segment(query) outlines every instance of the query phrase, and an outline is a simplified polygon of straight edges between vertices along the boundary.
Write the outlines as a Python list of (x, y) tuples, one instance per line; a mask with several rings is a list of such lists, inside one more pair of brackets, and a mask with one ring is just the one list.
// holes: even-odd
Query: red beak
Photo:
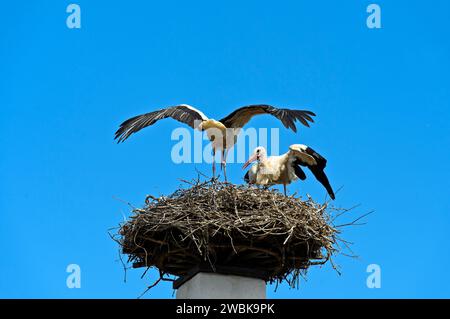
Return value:
[(244, 169), (250, 165), (250, 164), (256, 160), (257, 160), (257, 156), (258, 158), (257, 154), (253, 154), (243, 166), (242, 169)]

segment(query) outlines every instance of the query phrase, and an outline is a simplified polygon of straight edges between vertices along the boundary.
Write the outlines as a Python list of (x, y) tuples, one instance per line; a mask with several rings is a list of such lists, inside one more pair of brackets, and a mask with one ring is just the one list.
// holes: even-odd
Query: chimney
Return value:
[(176, 289), (176, 298), (179, 299), (266, 299), (266, 282), (262, 279), (238, 275), (226, 274), (207, 272), (198, 272), (191, 276), (181, 278), (174, 283), (174, 289)]

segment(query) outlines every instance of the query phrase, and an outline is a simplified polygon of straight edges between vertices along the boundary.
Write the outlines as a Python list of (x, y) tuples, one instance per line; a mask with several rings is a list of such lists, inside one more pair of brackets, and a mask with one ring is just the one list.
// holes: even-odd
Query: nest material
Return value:
[(170, 196), (157, 198), (148, 195), (145, 207), (141, 209), (134, 209), (134, 213), (130, 220), (120, 227), (118, 241), (134, 268), (143, 267), (157, 267), (161, 274), (168, 274), (182, 277), (187, 275), (195, 267), (209, 268), (213, 272), (219, 267), (228, 267), (246, 269), (268, 282), (281, 282), (285, 280), (293, 287), (297, 286), (299, 278), (310, 265), (323, 264), (337, 251), (336, 244), (338, 230), (332, 224), (327, 204), (318, 204), (310, 198), (305, 201), (293, 196), (287, 197), (276, 190), (263, 189), (250, 186), (238, 186), (213, 180), (205, 182), (193, 182), (186, 188), (181, 188)]

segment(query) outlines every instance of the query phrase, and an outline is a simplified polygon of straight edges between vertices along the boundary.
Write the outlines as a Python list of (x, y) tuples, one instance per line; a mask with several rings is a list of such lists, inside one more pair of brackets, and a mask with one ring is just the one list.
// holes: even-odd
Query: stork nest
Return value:
[(128, 262), (133, 263), (133, 268), (146, 267), (158, 267), (162, 279), (165, 274), (181, 277), (186, 276), (198, 267), (212, 271), (219, 269), (247, 269), (250, 273), (271, 283), (287, 281), (292, 288), (298, 286), (300, 276), (304, 275), (309, 266), (327, 263), (338, 250), (339, 230), (338, 226), (334, 226), (330, 212), (340, 210), (329, 206), (327, 203), (319, 204), (309, 198), (305, 201), (295, 196), (286, 197), (278, 191), (243, 185), (239, 186), (214, 180), (204, 182), (196, 181), (189, 183), (187, 188), (182, 187), (169, 196), (155, 197), (149, 195), (143, 208), (133, 210), (133, 216), (120, 227), (118, 234), (114, 237), (121, 246), (123, 253), (128, 255)]

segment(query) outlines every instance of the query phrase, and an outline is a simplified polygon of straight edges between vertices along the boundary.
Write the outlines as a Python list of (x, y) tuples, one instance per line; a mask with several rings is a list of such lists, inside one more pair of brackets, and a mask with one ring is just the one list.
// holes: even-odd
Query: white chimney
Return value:
[(177, 289), (176, 296), (177, 299), (266, 299), (266, 285), (265, 281), (261, 279), (234, 275), (205, 272), (199, 272), (191, 277), (175, 282), (174, 288)]

